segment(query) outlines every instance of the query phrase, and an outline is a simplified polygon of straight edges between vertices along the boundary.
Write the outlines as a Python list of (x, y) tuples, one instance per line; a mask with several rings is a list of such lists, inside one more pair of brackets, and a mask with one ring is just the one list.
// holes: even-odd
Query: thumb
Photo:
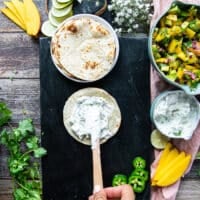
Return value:
[(107, 200), (106, 194), (104, 190), (102, 190), (94, 194), (94, 200)]

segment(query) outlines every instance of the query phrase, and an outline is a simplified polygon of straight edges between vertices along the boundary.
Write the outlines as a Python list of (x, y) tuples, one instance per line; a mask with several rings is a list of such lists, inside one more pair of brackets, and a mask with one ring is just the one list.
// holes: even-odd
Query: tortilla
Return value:
[(106, 25), (99, 22), (88, 16), (83, 17), (69, 19), (64, 22), (59, 28), (56, 32), (52, 39), (51, 45), (51, 49), (52, 57), (54, 62), (58, 67), (74, 77), (83, 80), (90, 81), (94, 81), (99, 79), (105, 76), (113, 67), (116, 55), (116, 41), (110, 29)]
[(121, 114), (120, 109), (115, 99), (108, 93), (105, 90), (97, 88), (83, 88), (85, 89), (81, 89), (71, 95), (67, 100), (64, 106), (63, 113), (63, 117), (64, 125), (70, 135), (75, 139), (80, 142), (84, 144), (91, 145), (90, 138), (84, 138), (84, 140), (82, 140), (72, 131), (70, 122), (70, 118), (73, 113), (74, 108), (79, 98), (85, 96), (91, 96), (101, 97), (110, 104), (113, 108), (111, 116), (108, 121), (109, 127), (109, 131), (111, 132), (111, 136), (108, 138), (100, 138), (100, 142), (103, 143), (107, 141), (108, 139), (116, 134), (120, 126), (121, 122)]

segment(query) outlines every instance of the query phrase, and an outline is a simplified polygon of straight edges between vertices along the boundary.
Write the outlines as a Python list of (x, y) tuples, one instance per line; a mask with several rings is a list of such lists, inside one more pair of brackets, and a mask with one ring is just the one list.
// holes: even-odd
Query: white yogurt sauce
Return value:
[(199, 109), (196, 101), (191, 97), (187, 95), (182, 92), (177, 92), (175, 93), (170, 93), (164, 97), (162, 97), (156, 106), (153, 114), (153, 118), (156, 125), (159, 130), (170, 137), (182, 137), (186, 139), (189, 139), (195, 127), (194, 126), (198, 119), (198, 115), (197, 114)]
[(71, 126), (72, 131), (82, 140), (86, 137), (91, 139), (91, 144), (93, 149), (95, 147), (95, 143), (98, 138), (107, 138), (111, 136), (112, 134), (109, 129), (109, 119), (111, 116), (113, 110), (113, 106), (108, 103), (105, 99), (101, 97), (91, 96), (83, 96), (78, 99), (71, 116), (69, 121)]

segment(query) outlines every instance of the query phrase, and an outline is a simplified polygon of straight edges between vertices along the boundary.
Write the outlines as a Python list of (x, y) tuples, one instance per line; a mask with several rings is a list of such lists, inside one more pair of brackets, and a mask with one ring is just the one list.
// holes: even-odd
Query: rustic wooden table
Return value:
[[(26, 117), (31, 117), (39, 131), (40, 129), (40, 91), (39, 84), (40, 86), (39, 75), (39, 43), (38, 39), (34, 39), (26, 34), (14, 24), (1, 14), (0, 15), (0, 85), (0, 101), (6, 102), (13, 112), (12, 124), (14, 125), (22, 119)], [(200, 161), (195, 161), (191, 171), (182, 181), (180, 189), (177, 198), (179, 200), (200, 200), (200, 178), (197, 174), (197, 170), (200, 169)], [(12, 199), (12, 182), (7, 167), (7, 153), (4, 147), (0, 146), (0, 200), (8, 200)], [(40, 10), (41, 16), (43, 21), (47, 18), (47, 14), (45, 12), (45, 5), (44, 1), (37, 0), (36, 2)], [(0, 0), (0, 7), (3, 7), (3, 0)]]

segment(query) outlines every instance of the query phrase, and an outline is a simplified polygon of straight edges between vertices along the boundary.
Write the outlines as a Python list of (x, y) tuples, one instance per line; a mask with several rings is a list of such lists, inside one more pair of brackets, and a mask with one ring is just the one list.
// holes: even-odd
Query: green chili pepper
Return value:
[(139, 193), (143, 192), (145, 188), (145, 181), (142, 177), (134, 175), (131, 175), (129, 178), (128, 182), (132, 187), (134, 191), (134, 192)]
[(132, 163), (134, 168), (139, 169), (145, 169), (146, 165), (146, 161), (141, 157), (139, 156), (135, 158)]
[(117, 186), (127, 184), (127, 176), (123, 174), (116, 174), (113, 178), (112, 182), (112, 186)]
[(146, 181), (148, 180), (149, 176), (149, 175), (148, 171), (147, 171), (143, 169), (136, 169), (132, 171), (131, 176), (138, 176), (142, 178)]

